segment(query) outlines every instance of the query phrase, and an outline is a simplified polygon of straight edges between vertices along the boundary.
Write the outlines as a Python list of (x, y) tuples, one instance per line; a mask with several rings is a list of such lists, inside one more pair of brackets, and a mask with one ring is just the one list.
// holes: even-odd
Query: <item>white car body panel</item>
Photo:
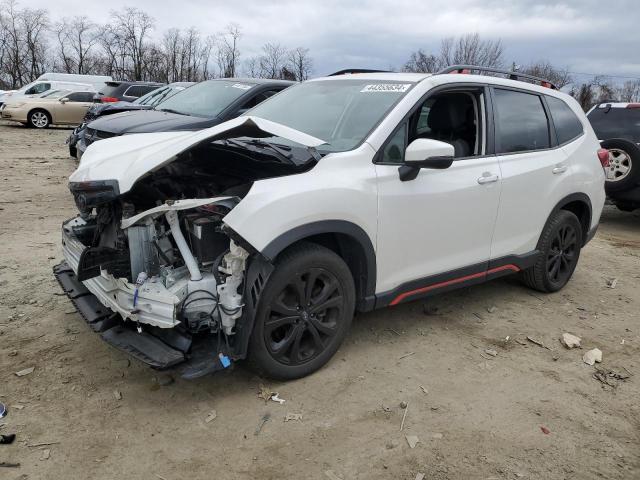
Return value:
[(499, 175), (498, 163), (494, 156), (454, 162), (450, 168), (443, 170), (422, 169), (415, 180), (403, 182), (399, 179), (397, 166), (377, 165), (379, 194), (377, 293), (391, 290), (406, 282), (432, 275), (488, 261), (491, 242), (500, 195), (500, 182), (479, 185), (477, 179), (483, 176)]
[[(376, 250), (376, 293), (388, 292), (406, 282), (515, 254), (524, 254), (534, 251), (543, 227), (555, 205), (567, 195), (577, 192), (586, 193), (591, 199), (593, 211), (591, 228), (597, 225), (604, 200), (604, 174), (595, 154), (598, 147), (597, 140), (585, 117), (567, 95), (546, 88), (505, 79), (472, 75), (366, 74), (366, 79), (417, 82), (358, 147), (350, 151), (325, 155), (311, 170), (304, 173), (255, 181), (248, 193), (224, 219), (225, 223), (256, 249), (261, 252), (277, 237), (297, 227), (324, 220), (341, 220), (353, 223), (364, 230)], [(567, 145), (539, 151), (458, 160), (447, 170), (421, 170), (416, 179), (404, 182), (399, 181), (397, 165), (374, 165), (373, 157), (412, 107), (435, 86), (468, 83), (515, 87), (561, 98), (568, 103), (584, 124), (585, 134)], [(127, 192), (142, 176), (171, 162), (181, 153), (201, 142), (238, 136), (241, 131), (277, 135), (311, 148), (321, 146), (324, 141), (276, 123), (246, 115), (199, 132), (174, 132), (128, 135), (93, 143), (84, 155), (80, 167), (70, 176), (70, 181), (117, 180), (121, 194)], [(480, 184), (478, 178), (498, 176), (496, 182)], [(552, 171), (559, 166), (567, 169), (559, 176)], [(195, 200), (194, 204), (215, 199)]]
[(80, 182), (94, 180), (118, 180), (120, 194), (127, 192), (137, 180), (147, 173), (155, 170), (171, 162), (180, 153), (202, 142), (250, 134), (269, 134), (282, 137), (308, 147), (316, 147), (325, 143), (324, 141), (282, 125), (255, 117), (246, 116), (236, 118), (210, 128), (193, 132), (166, 132), (126, 135), (104, 140), (90, 145), (82, 157), (82, 161), (78, 169), (68, 178), (72, 182)]
[(224, 222), (237, 232), (255, 248), (261, 252), (273, 239), (293, 228), (314, 222), (326, 220), (342, 220), (354, 223), (366, 231), (375, 249), (377, 224), (377, 185), (374, 166), (371, 159), (375, 152), (367, 143), (354, 150), (326, 155), (311, 171), (296, 175), (261, 180), (254, 183), (250, 191), (236, 207), (224, 217)]

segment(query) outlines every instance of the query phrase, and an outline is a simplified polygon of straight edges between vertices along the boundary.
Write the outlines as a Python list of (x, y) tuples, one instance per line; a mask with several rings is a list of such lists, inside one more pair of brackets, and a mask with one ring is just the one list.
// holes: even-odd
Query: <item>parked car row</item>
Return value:
[(95, 103), (89, 107), (81, 121), (80, 125), (77, 126), (67, 140), (70, 156), (77, 157), (77, 144), (83, 137), (85, 133), (86, 125), (99, 117), (129, 111), (152, 109), (165, 100), (188, 87), (194, 84), (192, 82), (176, 82), (171, 84), (159, 87), (152, 90), (138, 98), (132, 101), (120, 101), (101, 103)]
[(55, 277), (88, 323), (105, 341), (157, 369), (178, 369), (186, 379), (229, 368), (245, 358), (260, 374), (282, 379), (298, 378), (318, 370), (335, 354), (348, 332), (354, 313), (395, 305), (517, 272), (527, 286), (542, 292), (557, 292), (571, 279), (583, 247), (595, 234), (604, 203), (604, 183), (609, 157), (577, 102), (538, 77), (473, 66), (454, 66), (435, 74), (365, 72), (341, 74), (299, 83), (237, 79), (204, 81), (167, 98), (152, 109), (99, 117), (88, 124), (77, 150), (84, 152), (68, 183), (79, 213), (61, 226), (64, 262), (54, 268)]

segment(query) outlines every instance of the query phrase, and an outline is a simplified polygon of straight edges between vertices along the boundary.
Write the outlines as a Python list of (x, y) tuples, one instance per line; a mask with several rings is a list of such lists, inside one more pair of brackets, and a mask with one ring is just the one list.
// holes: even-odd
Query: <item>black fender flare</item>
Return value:
[(280, 235), (271, 241), (261, 252), (263, 256), (272, 261), (286, 248), (298, 241), (320, 234), (342, 234), (350, 237), (360, 245), (364, 254), (366, 273), (365, 291), (365, 299), (373, 299), (375, 294), (377, 268), (375, 251), (372, 240), (366, 232), (358, 225), (352, 222), (343, 220), (323, 220), (300, 225)]
[(261, 293), (275, 267), (273, 262), (281, 252), (298, 241), (321, 234), (340, 234), (347, 235), (361, 246), (364, 256), (366, 273), (365, 296), (359, 301), (359, 310), (364, 311), (373, 310), (375, 303), (376, 269), (376, 256), (372, 241), (366, 232), (360, 227), (352, 222), (340, 220), (324, 220), (298, 226), (278, 236), (260, 251), (249, 245), (239, 234), (227, 228), (227, 233), (237, 242), (251, 252), (245, 279), (243, 296), (245, 300), (245, 306), (241, 317), (236, 324), (236, 334), (232, 354), (234, 361), (247, 358), (249, 339), (252, 333)]
[[(566, 196), (558, 202), (549, 214), (545, 223), (545, 227), (553, 216), (560, 210), (564, 209), (564, 207), (573, 202), (579, 202), (583, 203), (587, 206), (588, 214), (586, 221), (585, 229), (583, 241), (583, 246), (588, 241), (587, 236), (590, 228), (592, 217), (592, 204), (588, 195), (581, 192), (577, 192)], [(582, 222), (582, 219), (578, 219)]]

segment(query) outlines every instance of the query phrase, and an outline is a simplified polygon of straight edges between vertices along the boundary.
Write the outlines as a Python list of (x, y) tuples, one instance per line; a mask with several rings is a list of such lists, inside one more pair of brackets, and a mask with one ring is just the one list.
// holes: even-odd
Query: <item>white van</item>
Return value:
[(0, 106), (5, 103), (18, 98), (32, 98), (42, 94), (51, 90), (61, 90), (66, 89), (88, 91), (97, 91), (97, 87), (90, 83), (82, 83), (66, 81), (48, 80), (37, 80), (30, 83), (17, 90), (7, 91), (0, 95)]
[(111, 76), (99, 75), (89, 75), (77, 74), (57, 73), (49, 72), (43, 74), (35, 80), (38, 81), (59, 81), (77, 83), (88, 84), (93, 85), (95, 90), (98, 91), (103, 87), (106, 82), (114, 80)]

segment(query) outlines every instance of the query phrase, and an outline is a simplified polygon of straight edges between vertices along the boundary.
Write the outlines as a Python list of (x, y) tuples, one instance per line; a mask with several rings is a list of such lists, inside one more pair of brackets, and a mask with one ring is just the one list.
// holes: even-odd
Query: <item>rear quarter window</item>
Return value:
[(632, 141), (636, 143), (640, 143), (640, 109), (636, 108), (615, 108), (606, 106), (602, 108), (597, 107), (590, 112), (588, 118), (599, 140), (604, 140), (616, 138), (620, 138)]
[(563, 100), (550, 96), (546, 96), (546, 100), (551, 114), (556, 132), (557, 139), (559, 144), (565, 144), (580, 136), (583, 132), (583, 125), (572, 110)]

